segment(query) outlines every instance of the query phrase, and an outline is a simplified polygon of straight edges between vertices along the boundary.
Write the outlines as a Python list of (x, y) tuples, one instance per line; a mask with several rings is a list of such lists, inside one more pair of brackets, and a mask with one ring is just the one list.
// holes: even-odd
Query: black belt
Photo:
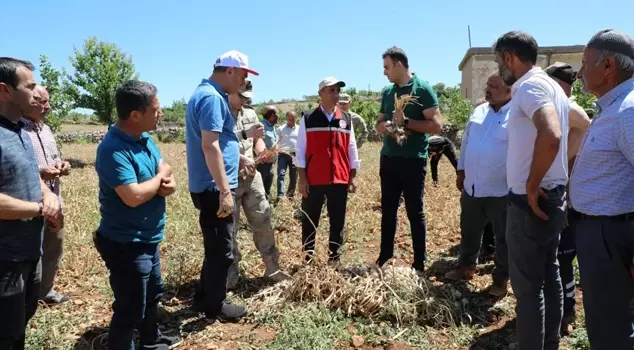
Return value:
[(622, 221), (626, 222), (630, 221), (634, 221), (634, 213), (625, 213), (623, 214), (610, 216), (606, 215), (589, 215), (581, 213), (573, 209), (569, 209), (569, 215), (572, 219), (577, 220), (601, 220), (618, 221)]

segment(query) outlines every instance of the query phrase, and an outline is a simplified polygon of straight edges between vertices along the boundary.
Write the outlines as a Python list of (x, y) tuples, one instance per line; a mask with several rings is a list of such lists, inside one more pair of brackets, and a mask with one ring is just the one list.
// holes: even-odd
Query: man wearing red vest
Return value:
[(301, 120), (298, 133), (296, 161), (299, 176), (298, 189), (302, 197), (302, 238), (303, 250), (307, 252), (306, 260), (310, 261), (315, 253), (315, 237), (324, 201), (327, 197), (327, 208), (330, 221), (329, 254), (329, 262), (337, 263), (340, 257), (344, 240), (344, 229), (347, 198), (347, 192), (356, 192), (356, 170), (360, 165), (356, 143), (350, 114), (341, 110), (337, 106), (340, 95), (340, 90), (346, 83), (329, 76), (320, 82), (319, 87), (320, 105), (315, 109), (306, 113)]

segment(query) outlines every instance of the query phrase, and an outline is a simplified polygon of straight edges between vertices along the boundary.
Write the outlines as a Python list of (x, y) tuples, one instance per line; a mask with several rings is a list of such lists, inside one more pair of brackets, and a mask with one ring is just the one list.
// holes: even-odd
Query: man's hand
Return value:
[(157, 169), (157, 175), (161, 175), (164, 179), (166, 179), (172, 176), (172, 170), (171, 166), (170, 166), (161, 159), (159, 162)]
[(163, 179), (159, 188), (158, 194), (161, 196), (166, 197), (174, 193), (176, 189), (176, 185), (173, 174), (170, 177)]
[(71, 165), (68, 161), (64, 161), (56, 163), (55, 167), (59, 170), (59, 175), (62, 176), (66, 176), (70, 175)]
[(39, 169), (41, 178), (45, 181), (49, 181), (58, 178), (60, 175), (60, 171), (56, 166), (52, 165), (47, 165), (45, 166), (40, 166)]
[(403, 111), (395, 110), (392, 115), (392, 119), (395, 124), (399, 126), (402, 126), (405, 118)]
[(217, 214), (218, 218), (224, 218), (232, 214), (234, 209), (234, 202), (233, 197), (231, 192), (230, 192), (223, 194), (221, 192), (219, 199), (219, 208)]
[(242, 170), (244, 169), (247, 175), (251, 176), (255, 173), (256, 169), (256, 165), (254, 160), (243, 155), (240, 155), (240, 158), (239, 169)]
[(61, 213), (57, 219), (46, 219), (46, 223), (48, 227), (48, 230), (52, 233), (56, 233), (63, 229), (64, 225), (64, 215), (62, 214)]
[(461, 170), (457, 172), (456, 185), (456, 187), (461, 193), (464, 189), (464, 184), (465, 174), (464, 170)]
[(52, 192), (48, 192), (43, 198), (42, 202), (43, 206), (43, 210), (42, 212), (44, 217), (48, 219), (56, 220), (59, 216), (61, 211), (60, 204), (56, 195)]
[(247, 130), (246, 133), (248, 138), (263, 138), (264, 134), (264, 126), (260, 123), (256, 123)]
[(527, 188), (527, 197), (528, 203), (535, 214), (540, 218), (544, 220), (548, 220), (548, 216), (541, 210), (538, 203), (539, 197), (546, 199), (548, 198), (547, 196), (541, 187), (537, 187), (537, 190), (530, 190), (528, 185)]
[(350, 179), (348, 188), (348, 192), (351, 193), (355, 193), (357, 189), (357, 181), (356, 176), (351, 176)]
[(309, 186), (305, 177), (301, 176), (300, 175), (298, 182), (298, 191), (302, 197), (307, 198), (309, 193)]

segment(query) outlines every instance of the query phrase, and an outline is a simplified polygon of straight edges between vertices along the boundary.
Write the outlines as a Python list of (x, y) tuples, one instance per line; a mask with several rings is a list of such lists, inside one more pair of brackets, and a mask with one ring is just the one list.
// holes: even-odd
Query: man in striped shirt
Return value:
[(576, 236), (576, 245), (581, 279), (583, 283), (583, 299), (587, 332), (592, 349), (632, 349), (634, 345), (634, 317), (630, 303), (634, 297), (634, 280), (630, 273), (634, 251), (634, 175), (634, 81), (634, 38), (617, 30), (607, 29), (600, 31), (591, 38), (585, 48), (581, 68), (577, 77), (583, 80), (584, 90), (596, 96), (599, 112), (590, 125), (582, 142), (571, 173), (570, 194), (573, 210), (571, 224)]
[[(49, 188), (58, 198), (59, 202), (63, 205), (63, 201), (61, 196), (60, 177), (70, 175), (71, 163), (62, 160), (52, 130), (43, 122), (50, 110), (48, 90), (39, 85), (35, 88), (41, 97), (37, 100), (41, 109), (27, 114), (22, 120), (24, 124), (24, 129), (30, 137), (36, 157), (41, 177)], [(54, 280), (59, 269), (63, 252), (63, 243), (64, 231), (50, 224), (46, 224), (42, 249), (43, 253), (42, 260), (42, 278), (39, 298), (48, 304), (59, 304), (69, 301), (69, 297), (61, 294), (54, 289)]]

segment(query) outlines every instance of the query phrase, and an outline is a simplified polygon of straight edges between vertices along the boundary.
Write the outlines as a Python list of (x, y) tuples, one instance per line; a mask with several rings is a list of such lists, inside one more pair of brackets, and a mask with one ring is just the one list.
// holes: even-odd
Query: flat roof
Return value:
[[(538, 54), (569, 53), (582, 53), (586, 45), (571, 45), (569, 46), (547, 46), (539, 47)], [(461, 61), (459, 65), (459, 71), (461, 71), (468, 60), (471, 56), (477, 55), (481, 55), (492, 54), (492, 47), (473, 47), (468, 49), (465, 55)]]

